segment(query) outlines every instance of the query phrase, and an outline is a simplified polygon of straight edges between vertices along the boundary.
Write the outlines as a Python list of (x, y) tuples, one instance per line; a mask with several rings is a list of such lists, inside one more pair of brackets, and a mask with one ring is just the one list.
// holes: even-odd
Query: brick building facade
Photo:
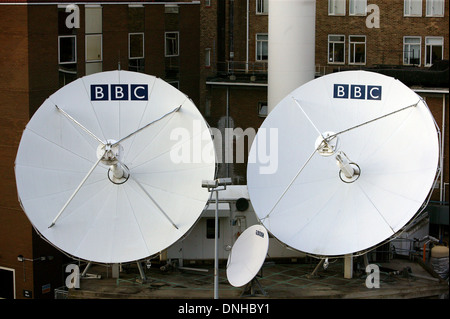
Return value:
[[(236, 158), (237, 147), (243, 138), (245, 148), (250, 146), (249, 136), (259, 128), (267, 114), (267, 66), (270, 60), (268, 53), (268, 0), (136, 1), (128, 4), (120, 1), (84, 1), (80, 5), (80, 27), (73, 29), (65, 29), (65, 5), (74, 1), (59, 1), (60, 5), (8, 0), (0, 2), (0, 106), (2, 113), (0, 131), (3, 137), (0, 167), (3, 179), (0, 189), (0, 272), (2, 282), (8, 282), (14, 292), (2, 291), (0, 297), (27, 298), (53, 298), (47, 287), (55, 288), (64, 285), (62, 278), (65, 256), (39, 238), (18, 203), (14, 172), (14, 161), (22, 132), (29, 119), (46, 98), (71, 80), (94, 72), (121, 69), (143, 72), (160, 77), (177, 87), (194, 101), (210, 125), (224, 134), (227, 127), (237, 134), (232, 139), (232, 144), (220, 146), (219, 177), (232, 177), (235, 184), (246, 184), (246, 159), (240, 163)], [(449, 2), (441, 1), (380, 0), (376, 1), (320, 0), (316, 2), (316, 76), (336, 71), (351, 69), (367, 69), (397, 77), (426, 99), (444, 139), (448, 143), (448, 63), (441, 69), (439, 60), (449, 60)], [(448, 147), (444, 145), (443, 195), (438, 187), (433, 193), (433, 200), (439, 202), (445, 200), (448, 213)], [(366, 7), (379, 10), (379, 27), (368, 27), (376, 22), (371, 15), (374, 11), (365, 12)], [(234, 160), (228, 161), (224, 156), (233, 154)], [(18, 261), (18, 254), (29, 260)], [(87, 16), (96, 17), (93, 22)], [(53, 256), (52, 260), (43, 257)]]
[(106, 4), (88, 0), (78, 5), (80, 26), (68, 28), (65, 21), (71, 12), (66, 12), (66, 6), (74, 1), (64, 1), (47, 3), (35, 1), (1, 1), (0, 6), (0, 107), (2, 112), (0, 132), (4, 138), (1, 149), (2, 162), (0, 168), (4, 179), (0, 187), (0, 278), (1, 284), (0, 297), (15, 298), (54, 298), (54, 289), (65, 285), (63, 266), (69, 259), (42, 239), (35, 231), (22, 210), (17, 197), (14, 172), (14, 163), (23, 130), (31, 117), (47, 97), (72, 80), (95, 72), (122, 69), (143, 72), (160, 77), (178, 88), (199, 104), (200, 78), (198, 53), (200, 49), (200, 4), (192, 1), (138, 2), (131, 3), (110, 1)]

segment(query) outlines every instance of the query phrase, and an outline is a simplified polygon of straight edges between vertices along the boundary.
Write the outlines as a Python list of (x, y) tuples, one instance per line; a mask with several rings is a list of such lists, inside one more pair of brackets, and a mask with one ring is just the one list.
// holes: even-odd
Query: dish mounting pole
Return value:
[(226, 185), (230, 185), (232, 183), (231, 178), (221, 178), (214, 180), (202, 180), (202, 187), (208, 189), (208, 192), (215, 192), (215, 237), (214, 264), (214, 299), (219, 299), (218, 292), (218, 253), (219, 249), (218, 244), (218, 228), (219, 224), (218, 215), (218, 191), (224, 190), (226, 189)]

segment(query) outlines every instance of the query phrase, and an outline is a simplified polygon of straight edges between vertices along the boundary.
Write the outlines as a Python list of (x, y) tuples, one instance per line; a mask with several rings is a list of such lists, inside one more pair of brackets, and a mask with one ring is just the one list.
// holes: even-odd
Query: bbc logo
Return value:
[(381, 100), (382, 94), (382, 86), (366, 85), (360, 85), (338, 84), (334, 84), (333, 98), (346, 99), (371, 100)]
[(126, 100), (137, 101), (148, 101), (148, 84), (96, 84), (90, 86), (91, 101), (122, 101)]

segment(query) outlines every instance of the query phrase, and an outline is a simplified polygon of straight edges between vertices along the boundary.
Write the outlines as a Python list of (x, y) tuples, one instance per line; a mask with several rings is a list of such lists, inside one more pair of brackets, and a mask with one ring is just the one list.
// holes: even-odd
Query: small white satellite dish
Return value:
[[(424, 101), (413, 91), (396, 79), (376, 73), (363, 71), (348, 71), (327, 75), (309, 82), (295, 90), (281, 101), (264, 121), (252, 145), (249, 157), (257, 160), (248, 164), (247, 177), (249, 194), (257, 216), (270, 233), (292, 248), (315, 255), (324, 256), (337, 256), (364, 251), (394, 236), (419, 211), (426, 200), (436, 177), (439, 153), (438, 134), (433, 117)], [(277, 171), (273, 174), (264, 174), (262, 169), (267, 163), (267, 155), (263, 162), (258, 159), (258, 149), (265, 146), (263, 152), (271, 154), (271, 166), (277, 161)], [(276, 129), (278, 140), (276, 145), (270, 145), (271, 139), (262, 140)]]
[[(15, 170), (18, 193), (21, 204), (28, 218), (39, 233), (51, 243), (68, 254), (84, 260), (106, 263), (113, 263), (135, 261), (155, 254), (171, 245), (187, 232), (199, 217), (209, 198), (208, 190), (200, 188), (202, 179), (213, 179), (215, 172), (214, 148), (209, 129), (197, 108), (188, 97), (172, 86), (158, 78), (140, 73), (124, 71), (112, 71), (95, 74), (78, 79), (62, 88), (48, 98), (36, 112), (26, 127), (21, 139), (15, 164)], [(198, 150), (203, 150), (199, 157)]]
[(269, 240), (267, 230), (261, 225), (253, 225), (246, 229), (238, 238), (232, 248), (228, 257), (226, 272), (229, 283), (235, 287), (242, 287), (251, 281), (257, 274), (261, 268), (268, 252)]

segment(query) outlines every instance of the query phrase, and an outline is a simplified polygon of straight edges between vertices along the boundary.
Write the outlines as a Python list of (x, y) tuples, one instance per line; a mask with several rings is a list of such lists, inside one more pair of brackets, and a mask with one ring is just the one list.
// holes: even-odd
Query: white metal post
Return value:
[(218, 279), (219, 275), (218, 258), (219, 247), (218, 240), (219, 229), (218, 210), (218, 191), (226, 189), (226, 185), (231, 185), (231, 178), (221, 178), (214, 180), (202, 180), (202, 187), (208, 189), (208, 192), (216, 192), (215, 205), (216, 205), (215, 210), (215, 238), (214, 261), (214, 299), (219, 299), (218, 292)]
[(216, 200), (215, 206), (216, 204), (215, 211), (215, 244), (214, 265), (214, 299), (218, 299), (218, 191), (219, 190), (215, 189), (216, 197), (215, 202)]

